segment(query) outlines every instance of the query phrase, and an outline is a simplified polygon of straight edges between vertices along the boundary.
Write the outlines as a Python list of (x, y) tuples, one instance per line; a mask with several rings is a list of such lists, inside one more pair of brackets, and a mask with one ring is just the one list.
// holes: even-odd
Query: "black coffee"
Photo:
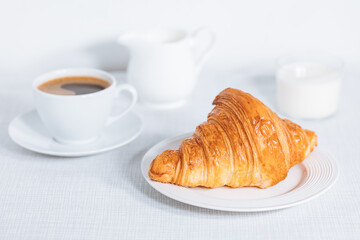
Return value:
[(110, 83), (102, 79), (94, 77), (86, 76), (68, 76), (47, 81), (38, 86), (38, 89), (44, 92), (57, 95), (77, 95), (88, 94), (100, 91), (110, 86)]

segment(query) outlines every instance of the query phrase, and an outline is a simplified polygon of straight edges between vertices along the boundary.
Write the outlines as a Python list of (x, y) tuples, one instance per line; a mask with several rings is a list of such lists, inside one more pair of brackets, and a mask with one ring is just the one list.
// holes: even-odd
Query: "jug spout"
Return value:
[(123, 33), (125, 34), (121, 34), (118, 38), (118, 42), (117, 40), (118, 43), (127, 47), (130, 47), (132, 42), (133, 42), (130, 35), (127, 33)]
[(160, 46), (167, 46), (165, 45), (180, 43), (187, 39), (187, 34), (185, 31), (176, 29), (151, 29), (144, 31), (136, 31), (123, 33), (118, 39), (118, 43), (129, 47), (133, 45)]

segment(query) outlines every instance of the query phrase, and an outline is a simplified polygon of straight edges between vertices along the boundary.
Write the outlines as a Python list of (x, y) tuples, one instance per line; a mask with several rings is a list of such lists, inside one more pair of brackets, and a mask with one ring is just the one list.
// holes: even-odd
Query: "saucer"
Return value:
[(68, 145), (59, 143), (53, 139), (46, 128), (43, 124), (36, 110), (32, 110), (15, 118), (9, 125), (8, 132), (12, 140), (19, 145), (29, 150), (40, 153), (50, 155), (68, 157), (76, 157), (96, 154), (114, 149), (129, 143), (139, 136), (142, 130), (142, 121), (139, 115), (133, 111), (130, 112), (120, 119), (105, 127), (103, 132), (99, 139), (92, 143), (84, 145)]

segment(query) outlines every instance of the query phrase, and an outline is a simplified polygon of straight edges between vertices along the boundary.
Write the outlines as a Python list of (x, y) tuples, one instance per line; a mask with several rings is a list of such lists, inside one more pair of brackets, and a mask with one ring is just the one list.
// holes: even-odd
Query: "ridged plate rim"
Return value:
[[(141, 169), (143, 176), (150, 186), (162, 194), (177, 201), (198, 207), (216, 210), (236, 212), (252, 212), (276, 210), (295, 206), (311, 200), (323, 194), (333, 186), (337, 180), (339, 175), (339, 171), (334, 158), (331, 154), (318, 147), (311, 154), (308, 158), (298, 165), (303, 168), (306, 172), (295, 188), (288, 192), (281, 195), (267, 198), (252, 200), (223, 200), (200, 197), (196, 194), (196, 188), (188, 188), (169, 184), (161, 183), (151, 180), (148, 175), (149, 166), (152, 160), (165, 149), (174, 149), (169, 146), (179, 145), (183, 139), (191, 137), (193, 133), (188, 133), (169, 138), (162, 141), (150, 148), (145, 154), (141, 163)], [(188, 193), (192, 190), (195, 194)], [(193, 198), (189, 197), (193, 194)]]

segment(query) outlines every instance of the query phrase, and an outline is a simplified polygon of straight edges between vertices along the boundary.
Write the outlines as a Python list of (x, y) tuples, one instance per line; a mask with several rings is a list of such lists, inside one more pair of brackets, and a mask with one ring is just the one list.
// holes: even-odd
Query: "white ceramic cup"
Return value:
[[(100, 70), (88, 68), (70, 68), (47, 73), (36, 78), (32, 86), (34, 94), (36, 108), (44, 125), (45, 125), (55, 140), (61, 143), (68, 144), (87, 144), (92, 142), (99, 138), (105, 126), (117, 120), (130, 111), (137, 101), (137, 93), (134, 87), (128, 84), (123, 84), (116, 86), (116, 79), (110, 74)], [(109, 82), (110, 86), (100, 91), (88, 94), (76, 95), (57, 95), (44, 92), (38, 89), (38, 86), (47, 81), (68, 76), (89, 76), (99, 78)], [(132, 95), (131, 103), (119, 115), (111, 115), (111, 111), (114, 103), (119, 93), (127, 90)]]

